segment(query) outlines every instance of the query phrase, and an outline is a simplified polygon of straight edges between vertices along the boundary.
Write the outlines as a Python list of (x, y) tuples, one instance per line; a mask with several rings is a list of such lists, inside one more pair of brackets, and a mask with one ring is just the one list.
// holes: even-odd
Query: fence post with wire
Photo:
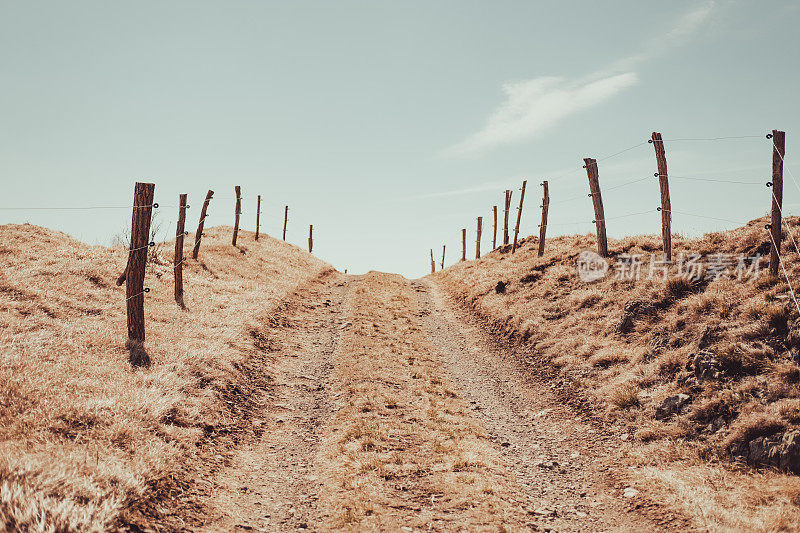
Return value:
[(595, 218), (594, 222), (596, 226), (597, 236), (598, 254), (603, 257), (607, 257), (608, 250), (604, 210), (600, 191), (597, 161), (591, 158), (584, 158), (584, 161), (590, 188), (590, 193), (593, 203)]
[(549, 192), (548, 181), (544, 180), (542, 183), (543, 188), (542, 213), (539, 235), (538, 253), (538, 257), (542, 257), (544, 255), (547, 224), (549, 204), (550, 199)]
[(466, 228), (462, 228), (462, 256), (461, 261), (466, 261)]
[(430, 249), (430, 260), (431, 270), (431, 274), (435, 273), (435, 262), (434, 258), (433, 249)]
[(174, 258), (174, 298), (179, 307), (185, 308), (184, 299), (182, 272), (184, 239), (185, 233), (185, 220), (187, 205), (187, 194), (179, 194), (179, 209), (177, 225)]
[(308, 249), (309, 253), (312, 253), (313, 249), (313, 225), (310, 225), (309, 228), (308, 245)]
[(656, 175), (659, 180), (661, 203), (662, 227), (663, 253), (664, 261), (671, 262), (672, 258), (671, 227), (671, 205), (666, 158), (664, 144), (662, 138), (661, 133), (653, 131), (651, 141), (654, 147), (658, 171)]
[(259, 237), (260, 224), (261, 196), (262, 195), (258, 195), (257, 198), (256, 222), (255, 236), (255, 240), (258, 241)]
[(150, 243), (148, 241), (152, 214), (155, 184), (137, 182), (135, 185), (131, 227), (131, 236), (128, 260), (124, 275), (124, 280), (126, 284), (126, 301), (128, 336), (130, 341), (141, 344), (145, 339), (144, 308), (144, 293), (150, 290), (144, 288), (145, 270)]
[(232, 241), (232, 245), (236, 246), (238, 234), (240, 217), (241, 211), (241, 187), (237, 185), (235, 188), (236, 199), (235, 210), (235, 220)]
[(519, 203), (514, 233), (513, 243), (512, 248), (512, 255), (516, 251), (518, 240), (518, 236), (520, 227), (522, 212), (527, 180), (523, 180), (521, 191), (520, 201)]
[(441, 268), (443, 271), (444, 267), (445, 259), (445, 255), (446, 245), (443, 245), (442, 255), (441, 264)]
[(285, 208), (284, 220), (283, 229), (283, 241), (286, 241), (287, 226), (288, 220), (288, 212), (289, 208), (288, 204)]
[(504, 220), (503, 241), (503, 245), (509, 244), (509, 214), (512, 194), (512, 190), (505, 190), (504, 209)]
[(772, 238), (772, 246), (770, 254), (769, 273), (774, 276), (778, 276), (780, 250), (782, 231), (782, 226), (783, 172), (783, 164), (785, 153), (785, 132), (773, 129), (771, 137), (773, 147), (772, 154), (772, 179), (771, 183), (772, 195), (771, 222), (768, 229), (770, 230)]
[(195, 242), (192, 254), (193, 259), (197, 260), (203, 233), (204, 223), (207, 216), (207, 212), (210, 201), (212, 198), (214, 193), (213, 189), (208, 191), (203, 204), (200, 215), (197, 229), (195, 237)]
[(481, 255), (480, 244), (481, 244), (482, 226), (482, 217), (478, 216), (477, 219), (476, 243), (476, 259), (480, 259)]
[(497, 227), (498, 221), (497, 212), (497, 208), (496, 204), (493, 208), (493, 229), (492, 250), (495, 250), (497, 247)]

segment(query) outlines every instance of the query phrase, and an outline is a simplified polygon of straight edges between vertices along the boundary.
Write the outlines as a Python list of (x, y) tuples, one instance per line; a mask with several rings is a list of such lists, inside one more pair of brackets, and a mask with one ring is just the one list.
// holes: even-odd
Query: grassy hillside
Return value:
[[(738, 255), (768, 254), (770, 243), (763, 218), (732, 231), (709, 234), (694, 240), (677, 237), (674, 241), (676, 262), (681, 253), (700, 253), (707, 264), (714, 263), (713, 254), (733, 254), (729, 272), (717, 279), (679, 280), (675, 264), (666, 279), (648, 276), (651, 257), (661, 260), (660, 236), (633, 237), (610, 242), (610, 266), (626, 255), (641, 254), (641, 276), (638, 280), (618, 279), (613, 265), (604, 279), (588, 283), (580, 281), (575, 264), (581, 251), (596, 249), (594, 235), (560, 237), (548, 241), (545, 257), (537, 258), (538, 239), (530, 236), (513, 256), (506, 246), (475, 261), (461, 262), (434, 275), (434, 280), (486, 322), (493, 330), (533, 350), (529, 363), (535, 371), (553, 379), (567, 398), (575, 399), (596, 412), (603, 423), (623, 439), (632, 441), (627, 463), (639, 478), (663, 489), (663, 494), (693, 514), (703, 514), (706, 525), (724, 528), (742, 526), (771, 529), (799, 523), (800, 482), (785, 473), (800, 473), (800, 368), (797, 363), (798, 313), (783, 275), (772, 279), (767, 272), (767, 258), (761, 258), (759, 276), (736, 279)], [(792, 242), (786, 239), (783, 255), (792, 285), (800, 286), (800, 262)], [(796, 242), (800, 220), (788, 219)], [(758, 474), (750, 467), (763, 467)]]
[(248, 403), (256, 401), (254, 380), (269, 381), (255, 362), (259, 329), (269, 318), (270, 311), (288, 292), (331, 267), (295, 247), (263, 235), (257, 243), (250, 232), (240, 232), (238, 249), (230, 245), (231, 228), (207, 228), (199, 260), (185, 262), (186, 310), (180, 310), (173, 300), (172, 243), (151, 256), (144, 285), (152, 290), (145, 297), (147, 336), (145, 347), (153, 364), (136, 370), (128, 363), (124, 290), (113, 283), (126, 263), (127, 250), (84, 245), (65, 234), (29, 225), (0, 225), (0, 529), (106, 530), (121, 527), (181, 527), (161, 504), (185, 492), (189, 478), (202, 491), (202, 478), (226, 457), (219, 451), (225, 440), (236, 440)]

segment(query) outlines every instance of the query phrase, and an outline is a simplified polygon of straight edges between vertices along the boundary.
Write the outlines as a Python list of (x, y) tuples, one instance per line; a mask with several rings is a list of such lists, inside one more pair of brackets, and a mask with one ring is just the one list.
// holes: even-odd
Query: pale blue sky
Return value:
[[(460, 256), (460, 228), (468, 227), (468, 257), (474, 254), (475, 217), (484, 216), (484, 251), (491, 246), (491, 205), (500, 204), (504, 190), (530, 180), (521, 233), (537, 233), (542, 178), (551, 178), (551, 234), (593, 231), (592, 212), (582, 157), (601, 158), (645, 141), (653, 130), (663, 132), (671, 175), (764, 182), (770, 173), (770, 145), (763, 135), (773, 128), (787, 130), (787, 167), (797, 176), (798, 73), (800, 5), (792, 2), (668, 2), (427, 2), (225, 2), (185, 1), (100, 2), (0, 2), (0, 207), (129, 205), (135, 180), (153, 180), (161, 206), (174, 206), (179, 192), (190, 194), (189, 227), (194, 228), (206, 188), (217, 190), (209, 224), (232, 224), (234, 184), (243, 186), (243, 227), (253, 229), (256, 193), (263, 196), (262, 231), (279, 236), (284, 204), (290, 204), (290, 240), (304, 247), (309, 223), (315, 224), (315, 253), (338, 268), (357, 273), (375, 269), (417, 276), (428, 272), (430, 247), (438, 258), (446, 242), (449, 264)], [(649, 176), (656, 170), (652, 146), (647, 143), (599, 164), (610, 236), (659, 232), (658, 188), (654, 179), (611, 190), (617, 185)], [(766, 212), (770, 195), (764, 186), (677, 180), (672, 181), (675, 232), (693, 234), (734, 225), (680, 214), (697, 213), (743, 222)], [(0, 223), (27, 221), (65, 231), (91, 243), (105, 243), (130, 220), (128, 210), (66, 211), (0, 210)], [(800, 189), (787, 173), (786, 210), (797, 213)], [(162, 207), (160, 218), (174, 228), (175, 207)], [(676, 138), (757, 137), (716, 141), (669, 141)], [(617, 219), (613, 217), (650, 210), (652, 214)]]

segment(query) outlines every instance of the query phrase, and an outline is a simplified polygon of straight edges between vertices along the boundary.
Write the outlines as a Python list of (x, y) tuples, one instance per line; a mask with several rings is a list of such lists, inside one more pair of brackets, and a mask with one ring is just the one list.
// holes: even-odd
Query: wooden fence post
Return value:
[(461, 261), (466, 261), (466, 228), (462, 229), (462, 256)]
[(283, 230), (283, 240), (286, 241), (287, 224), (288, 220), (288, 213), (289, 205), (285, 206), (285, 212)]
[(503, 245), (509, 244), (509, 214), (511, 202), (512, 194), (512, 190), (506, 190), (505, 193), (504, 226)]
[(131, 341), (140, 342), (145, 341), (144, 306), (144, 293), (149, 291), (144, 288), (145, 270), (148, 252), (150, 227), (155, 185), (151, 183), (144, 183), (136, 182), (135, 187), (132, 215), (130, 247), (125, 279), (126, 285), (126, 298), (128, 337)]
[(480, 259), (481, 254), (480, 253), (480, 249), (482, 229), (482, 217), (477, 217), (477, 221), (476, 244), (476, 259)]
[(540, 227), (538, 257), (542, 257), (544, 255), (547, 224), (549, 204), (550, 199), (549, 194), (548, 181), (544, 180), (542, 183), (543, 188), (542, 217)]
[(659, 180), (661, 200), (663, 254), (664, 261), (668, 262), (672, 262), (671, 225), (671, 205), (666, 158), (664, 144), (660, 132), (653, 132), (650, 142), (654, 145), (658, 171), (657, 176)]
[(446, 245), (443, 245), (442, 257), (441, 264), (441, 268), (443, 271), (444, 267), (445, 259), (445, 255)]
[(313, 225), (309, 225), (309, 232), (308, 243), (309, 253), (312, 253), (313, 249)]
[(590, 193), (593, 202), (595, 217), (594, 223), (596, 224), (598, 250), (598, 254), (603, 257), (607, 257), (608, 253), (605, 219), (599, 182), (599, 177), (597, 163), (595, 159), (585, 157), (584, 161), (591, 192)]
[(431, 269), (431, 274), (435, 273), (435, 262), (433, 253), (433, 249), (430, 249), (430, 253)]
[(187, 194), (179, 194), (179, 212), (177, 225), (174, 258), (174, 294), (175, 300), (179, 307), (185, 308), (183, 293), (182, 271), (184, 239), (185, 233), (185, 218), (187, 206)]
[(260, 221), (260, 213), (261, 195), (257, 195), (257, 201), (256, 224), (255, 239), (257, 242), (259, 237)]
[(494, 251), (497, 247), (496, 243), (497, 239), (497, 221), (498, 223), (497, 214), (497, 208), (496, 204), (493, 208), (493, 244), (492, 248)]
[(781, 244), (782, 232), (782, 212), (783, 186), (783, 164), (785, 153), (785, 131), (773, 130), (771, 136), (773, 145), (772, 158), (772, 204), (770, 229), (772, 236), (773, 246), (771, 247), (769, 269), (771, 275), (777, 276), (779, 271), (780, 257), (779, 258)]
[(236, 199), (235, 214), (235, 221), (232, 241), (232, 245), (236, 246), (237, 239), (239, 226), (239, 222), (241, 210), (241, 186), (235, 186)]
[(207, 215), (207, 210), (211, 199), (212, 199), (214, 193), (213, 189), (208, 191), (201, 210), (198, 226), (195, 238), (195, 243), (192, 254), (193, 259), (197, 259), (198, 257), (201, 241), (203, 234), (204, 222)]
[(527, 180), (523, 180), (520, 199), (516, 221), (514, 232), (514, 236), (512, 248), (512, 254), (515, 253), (517, 246), (519, 229), (520, 227), (523, 204), (525, 193), (526, 188)]

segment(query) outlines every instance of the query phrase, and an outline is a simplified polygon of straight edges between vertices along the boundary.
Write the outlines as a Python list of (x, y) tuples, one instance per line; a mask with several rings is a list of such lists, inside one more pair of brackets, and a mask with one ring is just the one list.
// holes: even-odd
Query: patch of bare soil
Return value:
[(264, 394), (253, 418), (253, 439), (236, 450), (227, 468), (219, 472), (212, 481), (213, 509), (201, 531), (275, 531), (316, 529), (319, 512), (317, 508), (319, 482), (314, 462), (319, 436), (319, 429), (330, 417), (330, 374), (333, 367), (332, 357), (339, 337), (342, 304), (350, 287), (346, 277), (338, 274), (331, 274), (312, 283), (296, 293), (276, 310), (261, 330), (253, 334), (257, 346), (264, 354), (264, 364), (268, 366), (272, 377), (271, 386)]
[(431, 343), (445, 358), (449, 378), (455, 383), (458, 393), (468, 400), (474, 413), (487, 428), (495, 442), (499, 444), (519, 483), (524, 488), (526, 508), (536, 517), (542, 527), (560, 531), (646, 531), (687, 529), (688, 523), (647, 498), (646, 488), (626, 481), (626, 474), (618, 464), (620, 439), (596, 426), (566, 405), (545, 382), (537, 380), (522, 363), (524, 359), (515, 355), (512, 347), (484, 333), (472, 319), (446, 299), (435, 285), (426, 280), (414, 283), (420, 304), (420, 314)]

